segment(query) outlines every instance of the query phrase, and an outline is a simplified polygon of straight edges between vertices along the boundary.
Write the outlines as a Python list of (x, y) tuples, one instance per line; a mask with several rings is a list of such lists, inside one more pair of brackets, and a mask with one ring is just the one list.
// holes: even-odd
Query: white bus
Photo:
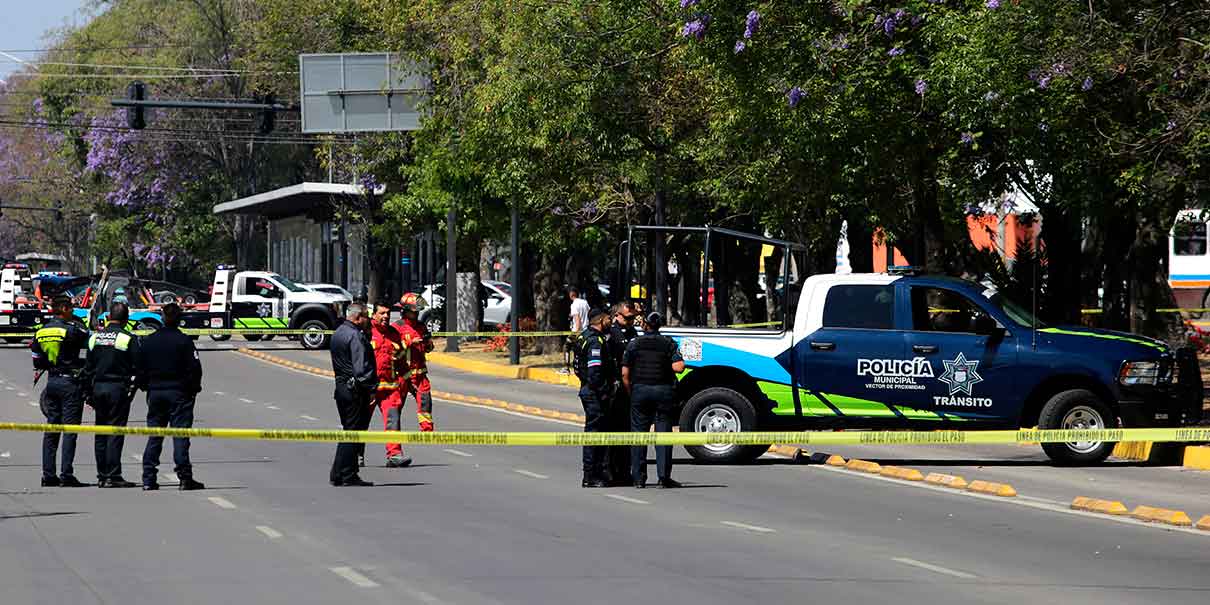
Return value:
[(1210, 306), (1210, 240), (1208, 240), (1208, 223), (1210, 212), (1197, 209), (1187, 209), (1179, 212), (1176, 222), (1169, 234), (1169, 284), (1172, 289), (1178, 306), (1184, 308), (1204, 308)]

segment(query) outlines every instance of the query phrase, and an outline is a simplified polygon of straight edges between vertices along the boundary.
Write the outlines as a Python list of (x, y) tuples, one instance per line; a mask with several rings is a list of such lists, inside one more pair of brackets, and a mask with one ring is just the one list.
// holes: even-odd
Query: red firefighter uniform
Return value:
[[(404, 367), (407, 351), (400, 334), (393, 325), (372, 323), (372, 334), (371, 345), (373, 350), (378, 381), (373, 401), (382, 414), (384, 430), (400, 431), (400, 416), (405, 395), (401, 390), (403, 383), (400, 368)], [(390, 443), (385, 445), (387, 458), (402, 457), (402, 445), (397, 443)]]
[(409, 393), (413, 396), (417, 405), (417, 418), (420, 431), (434, 431), (432, 411), (431, 385), (428, 377), (425, 354), (433, 348), (431, 337), (425, 325), (417, 320), (406, 318), (393, 326), (398, 329), (405, 352), (402, 360), (401, 383), (404, 390), (401, 396), (404, 400)]

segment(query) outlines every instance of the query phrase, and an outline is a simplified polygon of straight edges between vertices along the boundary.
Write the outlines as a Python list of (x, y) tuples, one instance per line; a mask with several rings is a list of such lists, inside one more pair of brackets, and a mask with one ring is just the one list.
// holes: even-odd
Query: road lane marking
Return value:
[(5, 389), (9, 391), (15, 391), (16, 389), (14, 387), (5, 385)]
[(225, 392), (215, 391), (214, 394), (218, 396), (225, 396), (226, 394)]
[(138, 455), (131, 454), (129, 457), (132, 461), (138, 462), (142, 462), (142, 457)]
[(635, 498), (620, 495), (612, 494), (606, 494), (605, 497), (624, 502), (635, 504), (650, 504), (650, 502)]
[(513, 469), (514, 472), (521, 475), (537, 479), (549, 479), (549, 476), (537, 473), (522, 469)]
[(3, 451), (5, 452), (0, 453), (0, 458), (10, 458), (11, 456), (11, 452), (7, 451)]
[(179, 483), (179, 478), (169, 476), (165, 474), (159, 474), (159, 480), (163, 483)]
[(254, 401), (246, 398), (239, 398), (238, 400), (241, 402), (249, 404), (255, 403)]
[(370, 579), (349, 567), (332, 567), (330, 570), (355, 585), (360, 587), (369, 588), (378, 587), (379, 584)]
[(28, 393), (24, 392), (19, 392), (16, 394), (20, 397), (27, 397), (28, 395)]
[(300, 418), (311, 421), (318, 421), (319, 419), (315, 417), (303, 414), (304, 415), (300, 415)]
[(266, 407), (269, 409), (273, 410), (277, 410), (281, 409), (277, 406), (273, 405), (267, 405)]
[(257, 525), (259, 526), (255, 526), (258, 531), (266, 536), (270, 539), (277, 539), (282, 537), (284, 535), (282, 533), (270, 527), (262, 525)]
[(965, 579), (977, 579), (975, 575), (931, 564), (904, 557), (891, 557), (893, 561), (906, 565), (912, 566), (942, 574)]
[(726, 521), (719, 522), (723, 525), (735, 528), (762, 533), (776, 533), (776, 530), (769, 528), (737, 522)]
[(36, 402), (31, 401), (27, 403), (32, 407), (37, 407), (40, 405)]
[(222, 497), (214, 496), (207, 499), (221, 508), (228, 509), (237, 509), (236, 505)]
[(457, 456), (464, 457), (473, 457), (473, 454), (454, 449), (444, 449), (444, 451)]

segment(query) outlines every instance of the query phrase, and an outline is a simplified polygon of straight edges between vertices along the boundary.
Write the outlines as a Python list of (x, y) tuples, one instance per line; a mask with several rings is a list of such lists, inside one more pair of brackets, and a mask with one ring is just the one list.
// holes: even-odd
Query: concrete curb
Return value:
[(572, 374), (565, 374), (553, 369), (523, 365), (515, 366), (485, 361), (466, 359), (453, 354), (434, 352), (427, 355), (426, 360), (434, 364), (458, 370), (484, 375), (502, 378), (520, 380), (527, 380), (549, 384), (579, 388), (580, 384), (579, 379)]
[(874, 474), (880, 474), (882, 469), (880, 464), (868, 461), (856, 459), (850, 459), (845, 466), (847, 469)]
[(837, 455), (831, 455), (826, 459), (825, 464), (830, 466), (843, 467), (847, 465), (847, 461), (841, 456)]
[(955, 489), (964, 490), (968, 487), (968, 482), (961, 476), (952, 475), (934, 472), (927, 475), (924, 479), (926, 483)]
[(1196, 523), (1195, 527), (1200, 530), (1205, 530), (1210, 531), (1210, 515), (1205, 515)]
[(1210, 470), (1210, 446), (1186, 446), (1182, 458), (1182, 463), (1184, 467), (1198, 470)]
[(1137, 506), (1129, 515), (1138, 520), (1150, 522), (1155, 522), (1184, 527), (1189, 527), (1193, 525), (1192, 521), (1188, 515), (1183, 511), (1146, 506)]
[(1086, 497), (1076, 497), (1071, 504), (1072, 510), (1078, 510), (1113, 515), (1128, 515), (1129, 511), (1124, 504), (1118, 501), (1114, 501), (1104, 500)]
[(909, 481), (924, 481), (924, 475), (918, 470), (909, 468), (890, 466), (883, 466), (880, 472), (881, 476), (894, 478)]
[(966, 487), (966, 491), (970, 491), (1004, 497), (1014, 497), (1018, 495), (1014, 487), (1008, 484), (992, 482), (980, 480), (974, 480)]

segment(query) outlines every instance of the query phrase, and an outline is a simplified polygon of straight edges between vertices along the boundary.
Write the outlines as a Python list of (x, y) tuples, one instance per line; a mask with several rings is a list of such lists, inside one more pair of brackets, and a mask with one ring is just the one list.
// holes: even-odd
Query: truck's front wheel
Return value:
[[(746, 397), (731, 389), (720, 387), (713, 387), (702, 390), (691, 397), (683, 408), (680, 419), (681, 432), (734, 432), (754, 430), (756, 423), (756, 410)], [(756, 459), (768, 450), (769, 445), (721, 445), (687, 446), (687, 452), (697, 460), (714, 463), (745, 463)]]
[[(1073, 389), (1059, 393), (1050, 399), (1043, 409), (1039, 417), (1038, 426), (1042, 429), (1091, 430), (1113, 428), (1117, 428), (1117, 417), (1109, 407), (1093, 392), (1082, 389)], [(1058, 464), (1078, 465), (1095, 464), (1103, 461), (1112, 453), (1115, 443), (1100, 441), (1079, 441), (1063, 443), (1043, 443), (1042, 447), (1046, 454)]]
[(302, 335), (300, 339), (302, 344), (305, 349), (312, 350), (326, 349), (329, 345), (330, 341), (330, 336), (322, 332), (329, 330), (329, 327), (323, 322), (319, 320), (308, 320), (298, 327), (307, 332)]

